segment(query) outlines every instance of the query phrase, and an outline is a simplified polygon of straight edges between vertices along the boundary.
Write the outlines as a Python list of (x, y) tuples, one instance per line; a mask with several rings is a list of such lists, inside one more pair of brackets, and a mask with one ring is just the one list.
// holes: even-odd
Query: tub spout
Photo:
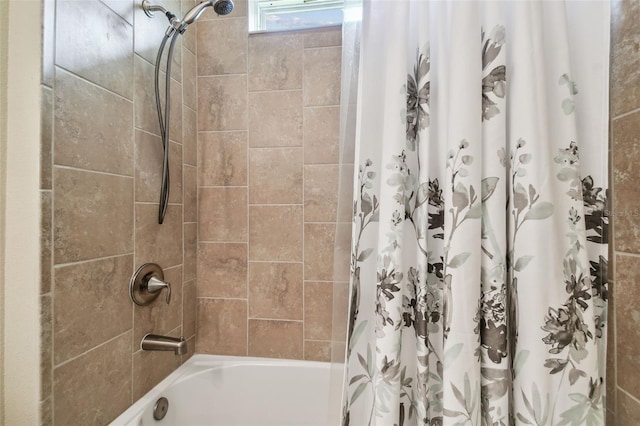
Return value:
[(146, 334), (141, 341), (141, 349), (147, 351), (174, 351), (175, 355), (183, 355), (187, 353), (187, 344), (183, 337), (177, 338), (151, 334)]

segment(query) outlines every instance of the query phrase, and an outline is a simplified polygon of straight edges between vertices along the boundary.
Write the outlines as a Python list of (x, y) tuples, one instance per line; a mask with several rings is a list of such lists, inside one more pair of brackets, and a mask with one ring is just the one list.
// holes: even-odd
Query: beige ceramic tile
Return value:
[(329, 282), (305, 282), (304, 287), (304, 338), (315, 340), (331, 340), (332, 324), (333, 285)]
[(613, 145), (613, 165), (612, 174), (615, 191), (613, 195), (613, 217), (615, 222), (614, 233), (615, 249), (627, 252), (640, 253), (640, 209), (636, 201), (640, 198), (640, 188), (637, 184), (640, 173), (637, 165), (640, 160), (640, 112), (612, 121)]
[(212, 8), (207, 8), (203, 14), (201, 19), (202, 21), (211, 20), (223, 20), (230, 19), (247, 16), (247, 0), (233, 0), (234, 6), (233, 11), (229, 14), (220, 16), (216, 15)]
[(629, 394), (619, 387), (616, 396), (617, 403), (616, 406), (616, 426), (637, 426), (640, 415), (640, 403), (632, 398)]
[(133, 179), (129, 178), (54, 167), (54, 262), (57, 264), (132, 252), (133, 247)]
[(302, 333), (303, 323), (298, 321), (261, 320), (249, 319), (249, 356), (292, 359), (303, 359), (303, 344)]
[[(138, 128), (160, 136), (160, 131), (156, 106), (154, 83), (154, 66), (136, 55), (134, 57), (134, 82), (135, 126)], [(182, 140), (182, 86), (173, 79), (171, 82), (170, 116), (169, 120), (170, 124), (170, 139), (179, 142)], [(161, 102), (163, 106), (165, 93), (164, 86), (164, 72), (160, 72), (161, 86)]]
[(277, 91), (249, 93), (249, 131), (251, 147), (269, 147), (302, 146), (303, 127), (302, 104), (302, 90), (292, 90), (290, 91)]
[(51, 397), (53, 389), (52, 377), (53, 365), (53, 304), (51, 295), (45, 295), (40, 297), (40, 361), (40, 399), (42, 400)]
[(249, 260), (284, 261), (302, 261), (302, 206), (251, 206), (249, 210)]
[(314, 280), (329, 281), (333, 280), (334, 245), (335, 237), (335, 224), (313, 224), (305, 223), (304, 228), (304, 280)]
[(183, 51), (183, 104), (195, 111), (197, 107), (197, 63), (195, 54), (185, 48)]
[(247, 238), (247, 192), (246, 188), (201, 188), (199, 191), (198, 206), (199, 212), (198, 216), (199, 236), (199, 241), (236, 242), (246, 242)]
[(187, 282), (186, 281), (183, 287), (183, 316), (182, 320), (185, 340), (195, 336), (196, 330), (196, 321), (197, 299), (196, 283), (194, 280)]
[(132, 176), (133, 161), (133, 103), (58, 69), (56, 73), (56, 86), (54, 130), (55, 134), (54, 157), (55, 164)]
[(187, 352), (186, 354), (181, 356), (181, 363), (184, 363), (192, 357), (195, 353), (195, 347), (196, 337), (195, 335), (188, 339), (187, 340)]
[(131, 0), (100, 0), (104, 3), (113, 11), (117, 13), (121, 17), (129, 23), (133, 25), (134, 5)]
[(247, 130), (247, 84), (245, 75), (227, 75), (224, 76), (198, 77), (198, 130), (203, 131), (226, 130)]
[[(615, 406), (616, 372), (615, 366), (616, 362), (616, 334), (615, 336), (614, 294), (615, 284), (610, 280), (608, 284), (608, 304), (607, 327), (606, 372), (606, 408), (609, 410), (615, 411)], [(614, 260), (612, 256), (609, 261), (611, 265)]]
[(182, 272), (181, 266), (169, 268), (163, 268), (164, 276), (164, 281), (170, 283), (171, 287), (171, 299), (169, 304), (166, 303), (167, 289), (162, 290), (158, 297), (150, 305), (144, 306), (134, 305), (134, 331), (132, 352), (136, 352), (140, 347), (140, 343), (145, 334), (150, 333), (164, 335), (181, 326), (182, 322), (183, 287)]
[(40, 255), (40, 272), (41, 274), (40, 293), (45, 294), (51, 292), (52, 270), (52, 209), (53, 207), (51, 191), (40, 191), (41, 203)]
[[(183, 108), (182, 85), (172, 79), (171, 81), (170, 106), (170, 140), (181, 143), (183, 139), (183, 131), (182, 127), (183, 119), (182, 117), (183, 113)], [(162, 100), (164, 106), (164, 93), (161, 96)], [(157, 112), (155, 121), (157, 122)]]
[(302, 89), (303, 53), (303, 35), (296, 33), (265, 33), (265, 34), (252, 34), (249, 39), (249, 58), (248, 71), (249, 91), (296, 89)]
[(606, 418), (605, 425), (608, 426), (615, 426), (615, 415), (612, 411), (608, 410), (607, 410), (606, 414)]
[(331, 362), (331, 342), (327, 341), (304, 340), (304, 360), (314, 361)]
[(618, 1), (611, 1), (612, 8), (611, 25), (612, 30), (611, 51), (611, 113), (613, 117), (636, 108), (640, 107), (640, 52), (637, 47), (640, 42), (640, 4), (633, 1)]
[[(89, 352), (58, 367), (54, 371), (54, 417), (57, 425), (100, 425), (108, 424), (127, 408), (132, 402), (132, 380), (131, 333), (126, 333)], [(77, 397), (82, 394), (82, 398)]]
[(189, 165), (184, 165), (184, 222), (196, 222), (198, 213), (197, 208), (197, 169)]
[(206, 299), (198, 298), (198, 316), (196, 346), (196, 353), (247, 356), (247, 300), (229, 299)]
[(247, 45), (248, 41), (247, 26), (247, 20), (241, 17), (214, 21), (202, 21), (197, 26), (197, 44), (202, 47), (198, 51), (198, 67), (197, 71), (199, 76), (231, 74), (241, 74), (247, 72)]
[(197, 164), (197, 141), (198, 137), (197, 126), (197, 113), (189, 108), (185, 108), (183, 112), (183, 117), (184, 121), (183, 126), (183, 136), (184, 162), (195, 167)]
[(198, 254), (198, 297), (247, 298), (247, 243), (200, 243)]
[(304, 143), (305, 153), (304, 160), (305, 164), (337, 164), (339, 160), (339, 148), (340, 112), (338, 107), (310, 107), (304, 108)]
[(302, 204), (303, 185), (302, 148), (251, 148), (249, 152), (249, 204)]
[(133, 255), (127, 255), (80, 263), (55, 268), (55, 277), (54, 346), (54, 361), (57, 365), (129, 330), (132, 326), (132, 305), (129, 296), (127, 284), (133, 272)]
[(135, 214), (135, 261), (136, 265), (150, 262), (159, 264), (163, 269), (182, 264), (183, 260), (182, 209), (180, 205), (169, 205), (167, 209), (163, 224), (158, 224), (158, 203), (150, 204), (136, 203)]
[(53, 398), (49, 397), (40, 403), (40, 426), (53, 426)]
[(314, 165), (304, 167), (304, 216), (305, 222), (335, 222), (337, 215), (339, 166), (335, 165)]
[[(133, 34), (132, 27), (123, 19), (103, 4), (98, 2), (80, 2), (67, 0), (56, 2), (56, 39), (55, 50), (56, 64), (120, 95), (131, 100), (133, 95), (132, 78)], [(82, 19), (77, 18), (82, 15)]]
[(197, 223), (184, 223), (184, 272), (184, 280), (187, 281), (194, 279), (196, 277), (197, 253)]
[(619, 254), (616, 257), (616, 297), (617, 303), (615, 309), (617, 355), (617, 385), (635, 397), (640, 397), (640, 381), (636, 380), (636, 374), (640, 367), (640, 294), (637, 290), (637, 282), (640, 275), (640, 264), (637, 257)]
[(135, 130), (135, 178), (136, 180), (135, 185), (136, 201), (157, 202), (158, 200), (161, 183), (162, 164), (163, 160), (162, 142), (160, 137), (140, 130)]
[(247, 184), (247, 131), (238, 131), (236, 132), (200, 132), (198, 142), (198, 183), (202, 186), (243, 186)]
[[(135, 155), (136, 167), (135, 172), (136, 184), (135, 182), (136, 197), (136, 201), (141, 202), (158, 202), (162, 179), (163, 155), (161, 138), (155, 135), (138, 130), (135, 133), (136, 144)], [(169, 203), (182, 203), (182, 145), (170, 141), (169, 160), (170, 193)]]
[(40, 157), (40, 189), (51, 189), (52, 181), (52, 153), (53, 131), (53, 91), (42, 85), (41, 92), (41, 134)]
[(281, 263), (251, 262), (249, 270), (249, 318), (302, 320), (303, 295), (302, 278), (302, 263)]
[[(177, 368), (180, 364), (180, 357), (169, 351), (144, 351), (140, 350), (133, 355), (133, 398), (135, 402), (139, 399)], [(179, 337), (176, 333), (172, 333), (172, 337)]]
[(306, 49), (304, 53), (304, 106), (335, 105), (340, 105), (341, 63), (341, 47), (327, 47), (316, 49)]
[(326, 47), (333, 46), (342, 46), (342, 26), (336, 26), (332, 27), (314, 29), (304, 33), (304, 47), (307, 48)]

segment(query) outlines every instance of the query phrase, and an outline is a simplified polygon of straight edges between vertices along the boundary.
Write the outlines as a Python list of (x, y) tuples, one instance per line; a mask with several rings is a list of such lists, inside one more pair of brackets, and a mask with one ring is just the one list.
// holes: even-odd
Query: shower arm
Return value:
[(160, 5), (150, 3), (150, 0), (142, 0), (142, 8), (145, 14), (150, 18), (154, 18), (154, 12), (160, 12), (166, 16), (169, 21), (170, 25), (166, 32), (167, 36), (171, 36), (176, 30), (183, 34), (185, 27), (183, 23), (177, 16)]

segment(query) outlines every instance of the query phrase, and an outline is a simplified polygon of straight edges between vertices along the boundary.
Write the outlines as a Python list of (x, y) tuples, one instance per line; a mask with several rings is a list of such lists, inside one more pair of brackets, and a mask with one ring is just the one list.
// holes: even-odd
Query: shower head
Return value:
[(182, 20), (182, 24), (183, 28), (191, 24), (197, 20), (207, 7), (212, 6), (216, 14), (221, 15), (226, 15), (230, 13), (233, 9), (234, 5), (232, 0), (205, 0), (200, 3), (187, 12)]

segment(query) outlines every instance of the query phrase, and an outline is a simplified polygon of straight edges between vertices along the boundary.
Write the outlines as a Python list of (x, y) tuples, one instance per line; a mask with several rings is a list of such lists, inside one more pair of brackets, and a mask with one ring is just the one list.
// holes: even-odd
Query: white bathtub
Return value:
[[(111, 423), (118, 426), (295, 426), (330, 426), (330, 418), (335, 418), (335, 413), (330, 413), (330, 364), (318, 362), (204, 355), (195, 355), (181, 366)], [(169, 406), (166, 416), (160, 422), (153, 419), (154, 406), (160, 397), (168, 398)]]

